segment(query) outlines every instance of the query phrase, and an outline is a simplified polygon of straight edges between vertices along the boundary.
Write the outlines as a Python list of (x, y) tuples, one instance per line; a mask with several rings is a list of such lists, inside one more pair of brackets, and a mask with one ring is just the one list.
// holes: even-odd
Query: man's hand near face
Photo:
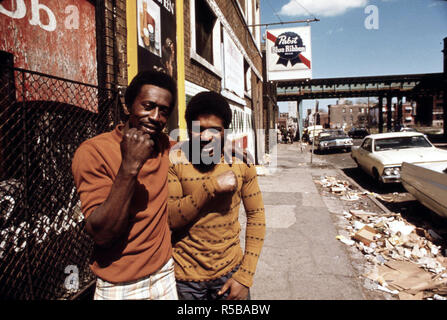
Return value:
[(149, 135), (144, 133), (134, 128), (129, 129), (124, 129), (123, 138), (121, 142), (122, 166), (125, 171), (133, 174), (137, 175), (139, 171), (146, 161), (151, 157), (154, 150), (154, 142)]

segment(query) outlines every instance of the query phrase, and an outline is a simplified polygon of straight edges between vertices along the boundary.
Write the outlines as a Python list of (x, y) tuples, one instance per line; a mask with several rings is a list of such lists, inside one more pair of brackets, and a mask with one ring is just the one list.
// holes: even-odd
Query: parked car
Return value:
[(323, 126), (321, 125), (314, 125), (316, 126), (311, 126), (307, 128), (308, 134), (308, 142), (310, 143), (314, 142), (313, 141), (314, 136), (318, 136), (318, 135), (322, 130), (323, 132)]
[(315, 145), (318, 151), (322, 152), (323, 151), (339, 149), (343, 149), (347, 151), (347, 152), (351, 151), (351, 148), (353, 144), (353, 140), (341, 129), (334, 129), (332, 130), (324, 130), (318, 134), (315, 138)]
[(370, 134), (366, 128), (358, 128), (352, 127), (348, 132), (349, 137), (353, 138), (354, 139), (362, 139), (368, 135)]
[(360, 146), (352, 146), (351, 156), (358, 166), (377, 181), (384, 183), (400, 182), (400, 169), (403, 162), (419, 164), (443, 161), (447, 161), (447, 150), (438, 149), (431, 144), (424, 134), (417, 132), (393, 132), (389, 133), (373, 134), (365, 137)]
[(417, 132), (417, 130), (413, 128), (409, 127), (401, 127), (400, 130), (400, 132)]
[(401, 182), (405, 189), (417, 199), (421, 203), (443, 218), (447, 218), (447, 166), (447, 161), (441, 162), (422, 164), (412, 164), (405, 162), (403, 162), (401, 170)]

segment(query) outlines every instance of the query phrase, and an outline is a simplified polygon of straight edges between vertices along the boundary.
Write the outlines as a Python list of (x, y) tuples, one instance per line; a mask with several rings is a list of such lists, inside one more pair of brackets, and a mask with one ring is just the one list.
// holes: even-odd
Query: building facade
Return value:
[[(407, 101), (401, 104), (397, 103), (393, 103), (391, 107), (391, 123), (393, 128), (402, 127), (412, 127), (416, 125), (417, 107), (417, 103), (413, 101)], [(379, 122), (379, 106), (376, 104), (369, 108), (368, 117), (368, 122), (367, 126), (371, 128), (378, 126)], [(385, 105), (383, 105), (382, 112), (382, 118), (385, 123), (389, 122), (388, 121), (388, 107)]]
[[(183, 60), (184, 68), (184, 91), (186, 100), (179, 102), (179, 119), (183, 119), (184, 109), (181, 105), (186, 105), (192, 96), (202, 91), (211, 90), (221, 93), (228, 101), (233, 112), (230, 139), (237, 141), (239, 147), (247, 148), (255, 157), (258, 162), (262, 161), (265, 150), (265, 114), (263, 106), (263, 84), (261, 44), (260, 28), (251, 26), (260, 22), (260, 9), (258, 0), (188, 0), (183, 2), (183, 14), (184, 54)], [(183, 82), (180, 75), (179, 83)]]
[(263, 82), (263, 126), (265, 134), (265, 152), (270, 154), (273, 148), (276, 143), (277, 139), (276, 129), (278, 128), (279, 108), (277, 104), (277, 100), (276, 83), (267, 81), (266, 67), (266, 63), (265, 44), (262, 44), (263, 76), (264, 81)]
[(331, 128), (341, 128), (347, 130), (352, 127), (366, 127), (368, 123), (368, 104), (337, 104), (335, 105), (329, 105), (328, 110), (329, 124)]

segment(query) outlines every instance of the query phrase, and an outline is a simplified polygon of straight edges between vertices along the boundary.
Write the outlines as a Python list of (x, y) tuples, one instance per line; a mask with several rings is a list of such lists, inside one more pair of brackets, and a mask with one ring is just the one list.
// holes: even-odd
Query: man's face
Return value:
[(135, 128), (151, 136), (155, 136), (160, 134), (166, 125), (169, 116), (171, 112), (171, 103), (173, 98), (171, 93), (166, 89), (153, 85), (146, 84), (142, 86), (139, 93), (134, 102), (130, 111), (129, 124), (130, 128)]
[(196, 120), (199, 124), (199, 126), (193, 123), (192, 128), (190, 132), (191, 140), (200, 141), (200, 150), (201, 154), (206, 156), (213, 157), (216, 152), (221, 152), (223, 147), (224, 135), (224, 126), (223, 119), (215, 115), (209, 114), (204, 114), (198, 116)]

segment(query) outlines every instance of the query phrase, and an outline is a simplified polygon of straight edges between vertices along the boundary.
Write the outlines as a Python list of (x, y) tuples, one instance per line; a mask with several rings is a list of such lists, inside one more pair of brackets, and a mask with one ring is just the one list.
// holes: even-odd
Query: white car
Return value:
[(314, 125), (316, 126), (311, 126), (307, 128), (308, 134), (308, 139), (309, 143), (311, 143), (313, 142), (313, 138), (319, 135), (319, 133), (323, 131), (324, 129), (322, 125)]
[(360, 146), (353, 146), (351, 149), (351, 156), (360, 168), (380, 182), (387, 183), (400, 182), (400, 169), (403, 161), (416, 164), (425, 163), (438, 162), (447, 160), (447, 150), (443, 150), (435, 147), (431, 144), (424, 134), (416, 132), (393, 132), (389, 133), (373, 134), (365, 137)]

